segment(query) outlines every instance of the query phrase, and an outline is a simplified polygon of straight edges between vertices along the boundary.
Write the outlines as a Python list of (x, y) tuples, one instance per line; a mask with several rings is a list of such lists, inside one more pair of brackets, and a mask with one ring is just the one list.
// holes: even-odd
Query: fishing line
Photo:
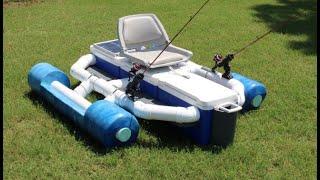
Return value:
[(202, 5), (190, 18), (184, 25), (175, 35), (170, 42), (168, 42), (164, 48), (162, 50), (148, 66), (144, 69), (142, 73), (135, 74), (135, 73), (136, 69), (132, 69), (135, 75), (134, 76), (131, 82), (129, 82), (126, 88), (126, 94), (128, 94), (130, 98), (134, 99), (135, 94), (138, 90), (138, 86), (140, 82), (144, 77), (145, 72), (149, 70), (151, 67), (156, 61), (160, 56), (169, 46), (187, 26), (194, 18), (204, 7), (210, 0), (206, 0)]

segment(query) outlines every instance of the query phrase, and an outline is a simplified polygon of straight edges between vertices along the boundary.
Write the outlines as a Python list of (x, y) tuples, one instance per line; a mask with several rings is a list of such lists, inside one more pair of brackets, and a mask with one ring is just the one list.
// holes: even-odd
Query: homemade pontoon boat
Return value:
[[(47, 63), (40, 63), (33, 66), (28, 75), (28, 82), (32, 89), (44, 97), (60, 111), (89, 133), (107, 147), (128, 144), (136, 140), (139, 130), (139, 124), (136, 118), (143, 120), (156, 120), (172, 122), (176, 125), (177, 133), (182, 133), (200, 145), (205, 145), (211, 143), (218, 145), (225, 146), (233, 142), (237, 115), (239, 111), (244, 112), (253, 109), (258, 109), (266, 95), (266, 87), (262, 84), (236, 73), (232, 73), (233, 79), (225, 79), (221, 73), (206, 68), (191, 61), (192, 52), (170, 44), (160, 56), (155, 63), (151, 63), (170, 41), (165, 29), (157, 17), (153, 14), (139, 14), (120, 18), (118, 25), (118, 39), (110, 40), (97, 43), (90, 46), (91, 53), (83, 56), (71, 67), (70, 74), (82, 83), (73, 90), (70, 89), (70, 82), (66, 74)], [(132, 75), (132, 67), (139, 66), (134, 73), (138, 73), (144, 70), (149, 64), (150, 68), (145, 73), (136, 96), (130, 97), (126, 92), (126, 88)], [(105, 96), (105, 99), (92, 103), (85, 99), (93, 90)]]

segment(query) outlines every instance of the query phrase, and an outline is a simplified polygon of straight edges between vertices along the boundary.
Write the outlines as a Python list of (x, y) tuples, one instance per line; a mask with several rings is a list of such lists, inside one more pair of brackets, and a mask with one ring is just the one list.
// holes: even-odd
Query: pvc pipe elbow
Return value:
[(186, 108), (182, 107), (179, 107), (177, 110), (176, 118), (175, 122), (178, 123), (192, 123), (198, 121), (200, 118), (200, 113), (198, 109), (199, 108), (193, 107), (195, 106), (191, 106)]
[(132, 110), (135, 115), (141, 118), (151, 120), (152, 118), (151, 111), (147, 109), (148, 108), (144, 105), (146, 104), (140, 101), (135, 101), (137, 102), (134, 102)]
[(76, 63), (71, 66), (70, 72), (71, 76), (72, 76), (77, 79), (81, 81), (84, 81), (90, 78), (91, 74), (85, 69), (87, 68), (91, 65), (95, 64), (96, 62), (95, 56), (91, 54), (86, 54), (88, 55), (81, 56)]
[(94, 55), (90, 54), (86, 54), (86, 55), (81, 56), (75, 64), (76, 64), (81, 68), (86, 69), (88, 66), (93, 65), (96, 63), (96, 59)]
[(192, 106), (187, 108), (181, 107), (176, 107), (157, 105), (146, 104), (140, 101), (136, 101), (131, 109), (134, 114), (139, 117), (144, 119), (153, 120), (151, 119), (158, 120), (169, 121), (179, 123), (190, 123), (198, 121), (200, 118), (200, 113), (198, 109), (196, 107)]
[(198, 109), (199, 108), (197, 108), (194, 106), (189, 106), (191, 107), (187, 107), (186, 111), (190, 114), (186, 117), (188, 117), (190, 118), (186, 118), (184, 122), (188, 122), (189, 123), (198, 121), (200, 118), (200, 113)]
[(70, 70), (70, 72), (71, 76), (78, 80), (82, 82), (85, 81), (90, 78), (91, 74), (92, 73), (90, 73), (86, 70), (80, 68), (76, 65), (73, 65)]
[(224, 86), (237, 92), (238, 96), (238, 103), (241, 107), (244, 104), (245, 100), (244, 88), (243, 84), (239, 81), (235, 79), (231, 79), (229, 80), (222, 78), (222, 74), (218, 72), (215, 73), (209, 72), (200, 68), (198, 68), (194, 67), (190, 69), (190, 71), (198, 75), (208, 79), (212, 81), (216, 82)]
[(245, 102), (245, 89), (243, 85), (240, 81), (234, 79), (230, 79), (232, 80), (229, 80), (229, 85), (230, 83), (231, 89), (232, 89), (238, 93), (238, 105), (242, 106)]

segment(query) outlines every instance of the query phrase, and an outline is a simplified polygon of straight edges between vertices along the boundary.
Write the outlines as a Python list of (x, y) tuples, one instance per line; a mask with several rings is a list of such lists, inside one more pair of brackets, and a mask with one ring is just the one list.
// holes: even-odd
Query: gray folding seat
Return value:
[[(121, 55), (128, 57), (134, 62), (147, 66), (155, 59), (162, 50), (170, 41), (168, 36), (163, 26), (157, 17), (153, 14), (137, 14), (123, 17), (119, 19), (118, 26), (118, 36), (123, 50)], [(181, 62), (188, 61), (192, 56), (192, 52), (175, 46), (170, 44), (168, 48), (164, 51), (154, 64), (150, 68), (154, 68), (173, 65)]]

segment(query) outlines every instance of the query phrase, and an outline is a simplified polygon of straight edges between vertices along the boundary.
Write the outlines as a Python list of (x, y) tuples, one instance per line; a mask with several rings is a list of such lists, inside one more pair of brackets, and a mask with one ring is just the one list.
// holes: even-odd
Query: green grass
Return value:
[[(316, 1), (299, 1), (253, 0), (244, 1), (230, 0), (212, 0), (173, 44), (193, 51), (194, 55), (193, 60), (201, 65), (211, 66), (213, 54), (217, 52), (225, 54), (239, 48), (258, 35), (276, 26), (277, 22), (284, 19), (290, 14), (303, 13), (308, 14), (295, 20), (285, 29), (276, 31), (235, 58), (232, 63), (233, 70), (264, 83), (268, 91), (267, 97), (260, 109), (243, 115), (238, 118), (234, 144), (223, 151), (216, 151), (213, 146), (199, 147), (166, 129), (166, 125), (156, 123), (155, 125), (143, 123), (137, 142), (133, 146), (105, 151), (86, 134), (77, 129), (69, 120), (58, 114), (53, 108), (42, 101), (40, 97), (31, 92), (27, 82), (27, 73), (34, 64), (46, 61), (68, 73), (71, 66), (80, 56), (89, 52), (89, 46), (93, 43), (116, 38), (117, 19), (125, 15), (149, 12), (155, 13), (163, 23), (168, 33), (172, 37), (200, 5), (203, 1), (191, 0), (100, 1), (72, 0), (43, 2), (25, 5), (7, 4), (4, 10), (4, 67), (3, 71), (4, 87), (4, 155), (4, 179), (42, 178), (67, 179), (107, 178), (142, 179), (160, 178), (173, 179), (256, 179), (260, 178), (271, 179), (316, 179), (316, 82), (317, 71), (316, 66)], [(73, 86), (78, 82), (72, 79)], [(90, 99), (95, 100), (94, 94)]]

